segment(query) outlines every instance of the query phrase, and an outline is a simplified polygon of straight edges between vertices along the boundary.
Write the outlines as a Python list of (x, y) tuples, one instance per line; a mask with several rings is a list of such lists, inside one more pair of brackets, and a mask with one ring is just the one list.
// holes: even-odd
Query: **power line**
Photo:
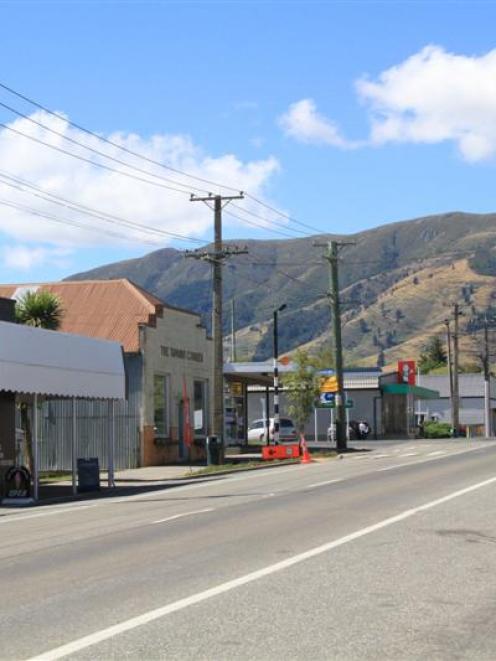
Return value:
[[(54, 117), (61, 119), (74, 128), (83, 132), (88, 135), (128, 154), (154, 165), (196, 181), (216, 187), (232, 191), (239, 192), (239, 189), (204, 178), (174, 167), (140, 153), (94, 132), (79, 124), (53, 111), (39, 102), (27, 96), (0, 82), (0, 88)], [(293, 223), (317, 233), (321, 234), (320, 230), (296, 219), (250, 194), (245, 193), (246, 197)], [(6, 109), (44, 128), (88, 149), (91, 148), (51, 129), (4, 103), (0, 103)], [(93, 149), (97, 153), (139, 171), (146, 172), (142, 170)], [(195, 189), (200, 192), (208, 191), (190, 185), (189, 189)], [(177, 185), (186, 187), (186, 185), (169, 179)], [(147, 172), (156, 178), (160, 176)], [(260, 219), (267, 220), (260, 216)], [(272, 221), (277, 225), (277, 221)]]
[[(97, 218), (112, 223), (125, 226), (129, 228), (165, 236), (189, 243), (196, 243), (202, 245), (204, 241), (176, 233), (148, 226), (113, 215), (73, 201), (44, 190), (32, 183), (27, 181), (10, 175), (0, 170), (0, 180), (3, 184), (32, 195), (41, 199)], [(22, 186), (32, 190), (23, 190)]]
[[(92, 226), (91, 226), (72, 220), (60, 218), (51, 214), (42, 212), (32, 208), (17, 204), (7, 200), (0, 199), (0, 204), (20, 211), (27, 212), (32, 215), (54, 222), (87, 230), (93, 230), (97, 229), (98, 231), (110, 236), (121, 238), (130, 238), (118, 233)], [(152, 244), (152, 242), (144, 240), (143, 242)]]
[(184, 194), (189, 194), (188, 191), (179, 189), (143, 178), (98, 162), (46, 142), (40, 139), (25, 133), (5, 124), (0, 123), (0, 127), (19, 135), (39, 144), (89, 164), (127, 177), (151, 185), (168, 190)]

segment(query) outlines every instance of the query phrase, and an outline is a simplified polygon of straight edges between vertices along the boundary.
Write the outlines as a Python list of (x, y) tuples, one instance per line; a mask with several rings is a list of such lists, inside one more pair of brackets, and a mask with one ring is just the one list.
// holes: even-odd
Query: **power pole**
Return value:
[(273, 311), (273, 371), (274, 399), (273, 403), (274, 409), (274, 445), (278, 445), (280, 438), (280, 421), (279, 398), (279, 382), (278, 359), (278, 313), (287, 308), (286, 304), (283, 304)]
[(490, 438), (492, 435), (491, 407), (490, 400), (491, 396), (490, 389), (490, 369), (488, 327), (487, 316), (486, 314), (484, 322), (484, 349), (483, 358), (484, 380), (484, 412), (485, 434), (486, 438)]
[(223, 313), (222, 298), (223, 294), (222, 267), (223, 260), (233, 255), (246, 254), (248, 250), (235, 248), (223, 248), (222, 241), (222, 210), (230, 201), (244, 198), (244, 194), (241, 192), (235, 196), (209, 195), (205, 197), (199, 197), (192, 194), (190, 200), (194, 202), (204, 202), (212, 209), (210, 205), (213, 201), (214, 219), (214, 248), (211, 252), (202, 250), (188, 251), (185, 256), (205, 260), (212, 264), (213, 282), (212, 329), (214, 348), (213, 399), (213, 433), (223, 445), (224, 427), (224, 420), (223, 349)]
[(450, 320), (446, 318), (445, 322), (447, 335), (447, 345), (448, 349), (447, 354), (448, 362), (449, 384), (450, 394), (451, 416), (451, 426), (454, 430), (454, 421), (455, 415), (454, 410), (453, 385), (453, 371), (452, 350), (452, 346), (450, 326)]
[(459, 397), (459, 317), (461, 313), (459, 309), (459, 304), (455, 303), (453, 307), (454, 322), (453, 345), (453, 399), (453, 432), (455, 437), (458, 436), (459, 430), (459, 410), (460, 406)]
[(330, 266), (329, 275), (330, 290), (328, 294), (330, 300), (333, 329), (335, 357), (335, 368), (337, 387), (335, 399), (336, 446), (338, 450), (345, 450), (347, 447), (347, 437), (343, 379), (343, 366), (342, 343), (341, 322), (339, 288), (338, 257), (340, 248), (349, 245), (355, 245), (351, 242), (340, 242), (333, 240), (325, 244), (315, 243), (314, 246), (327, 248), (324, 258), (327, 260)]
[(236, 362), (236, 344), (235, 321), (235, 300), (233, 297), (231, 300), (231, 337), (232, 341), (231, 348), (231, 362)]

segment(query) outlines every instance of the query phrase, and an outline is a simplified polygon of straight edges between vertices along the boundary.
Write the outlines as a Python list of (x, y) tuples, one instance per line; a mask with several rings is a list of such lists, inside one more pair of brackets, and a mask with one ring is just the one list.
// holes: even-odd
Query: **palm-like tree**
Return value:
[[(63, 315), (63, 311), (62, 304), (58, 296), (50, 292), (41, 290), (43, 291), (29, 291), (16, 302), (15, 315), (18, 323), (50, 330), (57, 330), (60, 326)], [(33, 458), (33, 448), (31, 422), (29, 411), (29, 407), (27, 403), (22, 403), (20, 407), (21, 415), (21, 424), (25, 432), (26, 450), (28, 468), (32, 471), (34, 463)]]
[(51, 330), (57, 330), (60, 326), (63, 314), (63, 310), (61, 302), (58, 296), (50, 292), (41, 290), (43, 291), (29, 291), (16, 302), (16, 320), (19, 323)]

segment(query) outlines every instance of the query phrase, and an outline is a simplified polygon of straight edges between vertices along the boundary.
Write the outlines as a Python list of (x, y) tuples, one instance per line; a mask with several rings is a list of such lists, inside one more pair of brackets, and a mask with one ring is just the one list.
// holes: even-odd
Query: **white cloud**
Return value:
[(48, 264), (62, 268), (66, 266), (71, 252), (70, 250), (57, 248), (33, 247), (22, 245), (9, 245), (2, 248), (2, 255), (4, 267), (16, 271), (29, 271), (36, 267), (44, 266)]
[(279, 118), (278, 122), (285, 134), (301, 142), (312, 144), (321, 144), (330, 145), (336, 147), (349, 148), (355, 145), (342, 137), (336, 125), (318, 112), (314, 100), (306, 98), (296, 102), (290, 105), (288, 111)]
[(371, 141), (375, 144), (391, 142), (436, 143), (449, 140), (455, 142), (463, 157), (470, 161), (476, 161), (493, 156), (496, 150), (496, 49), (478, 57), (451, 54), (437, 46), (428, 46), (398, 65), (383, 72), (375, 81), (364, 79), (358, 81), (357, 90), (361, 98), (370, 108), (372, 115)]
[(314, 102), (310, 99), (303, 99), (291, 105), (279, 122), (286, 134), (300, 141), (343, 148), (383, 145), (387, 143), (418, 143), (433, 144), (449, 141), (454, 142), (464, 159), (474, 162), (493, 157), (496, 153), (496, 49), (480, 56), (455, 55), (438, 46), (427, 46), (401, 63), (384, 71), (375, 79), (364, 77), (355, 82), (357, 93), (370, 119), (371, 129), (367, 139), (359, 142), (350, 142), (340, 132), (332, 121), (318, 113)]
[[(67, 136), (135, 166), (188, 185), (186, 192), (181, 194), (143, 183), (62, 154), (5, 129), (0, 130), (0, 173), (5, 172), (30, 182), (54, 194), (107, 213), (158, 229), (209, 240), (213, 214), (203, 204), (189, 202), (189, 191), (195, 192), (190, 186), (198, 186), (214, 193), (219, 192), (215, 187), (192, 180), (142, 161), (71, 127), (64, 117), (58, 118), (38, 111), (30, 117)], [(0, 203), (0, 231), (22, 243), (15, 253), (16, 264), (38, 264), (49, 255), (46, 248), (27, 249), (26, 244), (33, 242), (47, 246), (67, 247), (114, 244), (132, 245), (151, 241), (158, 247), (172, 242), (167, 236), (148, 234), (86, 217), (0, 183), (0, 202), (7, 201), (87, 225), (85, 230), (46, 220)], [(268, 182), (279, 166), (275, 157), (245, 163), (231, 153), (215, 157), (207, 155), (186, 135), (155, 135), (147, 139), (135, 134), (114, 133), (107, 138), (150, 158), (205, 179), (248, 191), (254, 196), (264, 198)], [(109, 161), (40, 128), (25, 119), (19, 119), (8, 125), (17, 130), (101, 164), (125, 171), (125, 166)], [(137, 177), (150, 178), (163, 185), (175, 185), (127, 169)], [(105, 234), (103, 230), (125, 235), (121, 238)], [(226, 215), (225, 224), (240, 224)], [(250, 209), (250, 200), (245, 200), (244, 206)]]

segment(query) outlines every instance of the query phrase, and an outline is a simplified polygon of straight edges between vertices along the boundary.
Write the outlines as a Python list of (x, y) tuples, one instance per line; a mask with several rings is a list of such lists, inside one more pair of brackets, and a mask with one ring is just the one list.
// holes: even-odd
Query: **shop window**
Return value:
[(169, 435), (168, 404), (168, 380), (166, 375), (154, 374), (154, 419), (155, 435), (161, 437), (165, 437)]
[(195, 435), (201, 436), (207, 434), (207, 421), (206, 398), (206, 383), (202, 381), (194, 381), (194, 427)]

